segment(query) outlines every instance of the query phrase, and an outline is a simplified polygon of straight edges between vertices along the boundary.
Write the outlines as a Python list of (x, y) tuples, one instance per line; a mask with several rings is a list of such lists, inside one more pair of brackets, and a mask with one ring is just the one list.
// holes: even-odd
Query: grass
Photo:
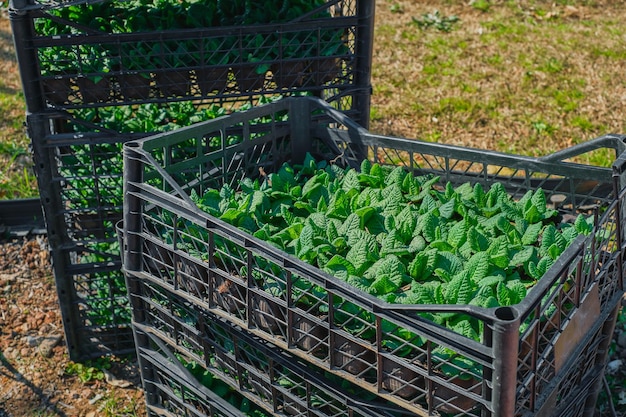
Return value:
[(0, 17), (0, 75), (0, 124), (0, 199), (6, 199), (25, 198), (38, 196), (36, 181), (32, 168), (32, 158), (29, 149), (29, 140), (26, 136), (24, 127), (25, 113), (24, 97), (22, 92), (17, 65), (13, 48), (9, 20), (3, 13)]
[[(607, 1), (479, 1), (433, 0), (419, 1), (379, 0), (377, 4), (372, 82), (373, 86), (371, 130), (377, 133), (429, 140), (534, 156), (540, 156), (604, 134), (626, 132), (626, 121), (622, 101), (626, 88), (621, 67), (626, 51), (626, 27), (617, 23), (626, 16), (623, 6)], [(608, 165), (612, 160), (595, 157), (582, 158), (581, 162)], [(448, 26), (451, 17), (459, 17)], [(430, 23), (415, 24), (416, 20)]]

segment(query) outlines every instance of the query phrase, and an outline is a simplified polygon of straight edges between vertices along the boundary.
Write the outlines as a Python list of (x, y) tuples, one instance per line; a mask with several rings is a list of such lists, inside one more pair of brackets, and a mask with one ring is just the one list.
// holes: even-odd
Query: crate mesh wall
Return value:
[[(599, 146), (616, 149), (616, 158), (624, 149), (623, 136), (608, 136), (578, 148), (537, 159), (372, 135), (322, 103), (309, 99), (291, 99), (169, 134), (159, 135), (127, 145), (129, 211), (125, 211), (125, 226), (135, 262), (127, 267), (129, 275), (158, 284), (218, 316), (328, 372), (351, 381), (362, 388), (420, 415), (441, 412), (457, 415), (494, 415), (505, 410), (519, 414), (538, 411), (556, 389), (560, 400), (576, 389), (577, 384), (590, 369), (577, 362), (603, 366), (611, 320), (623, 288), (620, 266), (622, 251), (623, 181), (609, 169), (571, 164), (563, 160)], [(482, 183), (501, 182), (510, 194), (517, 197), (542, 186), (548, 200), (559, 201), (563, 216), (581, 212), (595, 217), (596, 228), (590, 237), (576, 240), (520, 304), (512, 307), (486, 310), (471, 306), (419, 305), (387, 305), (201, 211), (188, 195), (226, 184), (236, 187), (240, 178), (276, 171), (284, 161), (299, 162), (307, 149), (317, 156), (358, 166), (364, 154), (377, 163), (400, 165), (417, 174), (437, 173), (443, 181)], [(424, 312), (454, 313), (481, 322), (482, 342), (473, 341), (421, 317)], [(225, 144), (226, 137), (240, 137), (240, 144)], [(445, 346), (447, 357), (433, 355)], [(476, 365), (470, 369), (462, 365), (467, 360)], [(273, 287), (288, 289), (275, 294)], [(400, 353), (409, 349), (410, 357)], [(361, 328), (347, 333), (346, 328)]]
[[(126, 121), (146, 117), (150, 120), (158, 120), (158, 111), (176, 106), (211, 112), (217, 106), (228, 112), (291, 95), (312, 95), (321, 97), (366, 124), (369, 113), (369, 82), (373, 21), (373, 1), (340, 0), (324, 3), (316, 15), (302, 15), (278, 25), (202, 27), (120, 32), (106, 21), (96, 30), (71, 10), (115, 10), (121, 3), (113, 1), (11, 1), (9, 11), (28, 113), (27, 126), (33, 149), (40, 192), (50, 240), (53, 264), (71, 359), (78, 360), (110, 353), (132, 352), (132, 340), (123, 340), (130, 330), (123, 317), (130, 317), (123, 288), (106, 286), (120, 283), (119, 250), (115, 245), (114, 223), (121, 218), (121, 145), (128, 140), (176, 125), (190, 124), (198, 120), (196, 116), (182, 120), (164, 119), (161, 123), (127, 126)], [(252, 53), (265, 69), (262, 74), (251, 73), (245, 58)], [(116, 327), (120, 330), (114, 345), (99, 339), (102, 331), (113, 332)], [(50, 25), (59, 25), (56, 35), (41, 34)], [(301, 55), (291, 55), (295, 42)], [(222, 56), (233, 57), (229, 62), (219, 61)], [(332, 45), (340, 45), (328, 53)], [(110, 312), (106, 314), (107, 299)]]
[[(364, 416), (409, 416), (399, 408), (376, 400), (371, 394), (355, 396), (355, 386), (337, 378), (331, 379), (318, 370), (286, 354), (282, 351), (203, 311), (195, 305), (149, 282), (130, 281), (135, 317), (142, 321), (134, 323), (139, 342), (138, 350), (143, 361), (142, 371), (149, 407), (170, 407), (179, 401), (202, 412), (207, 413), (202, 400), (185, 398), (180, 393), (198, 391), (208, 373), (227, 383), (235, 390), (256, 404), (269, 415)], [(185, 375), (185, 382), (169, 382), (185, 387), (178, 390), (178, 395), (164, 395), (162, 385), (166, 379), (162, 375), (168, 373)]]

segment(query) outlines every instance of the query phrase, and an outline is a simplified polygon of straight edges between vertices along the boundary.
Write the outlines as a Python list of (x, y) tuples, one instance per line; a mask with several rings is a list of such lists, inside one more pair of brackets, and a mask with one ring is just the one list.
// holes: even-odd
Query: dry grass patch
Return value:
[[(608, 133), (626, 133), (626, 115), (623, 108), (626, 97), (626, 78), (621, 67), (626, 54), (626, 27), (620, 24), (626, 17), (624, 2), (502, 1), (475, 0), (471, 2), (447, 1), (378, 0), (372, 74), (373, 92), (370, 130), (378, 133), (529, 155), (542, 155)], [(435, 24), (427, 27), (419, 25), (437, 10), (440, 20), (457, 17), (448, 32)], [(608, 164), (611, 157), (605, 152), (588, 157), (586, 162)]]

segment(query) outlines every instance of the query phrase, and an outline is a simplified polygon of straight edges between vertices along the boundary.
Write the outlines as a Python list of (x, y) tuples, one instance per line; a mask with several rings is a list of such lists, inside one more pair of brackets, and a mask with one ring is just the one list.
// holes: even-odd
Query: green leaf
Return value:
[(312, 225), (310, 223), (303, 226), (298, 239), (299, 248), (296, 253), (297, 257), (301, 258), (315, 246), (314, 238), (315, 236), (315, 231)]
[(490, 296), (477, 295), (470, 301), (470, 305), (474, 305), (485, 308), (491, 308), (498, 307), (499, 305), (497, 298), (492, 295)]
[(361, 226), (361, 220), (356, 213), (351, 213), (342, 224), (338, 231), (340, 235), (347, 236), (349, 231), (356, 230), (360, 230)]
[(478, 281), (477, 283), (480, 288), (487, 287), (494, 287), (500, 283), (505, 281), (505, 277), (501, 275), (489, 275)]
[(421, 214), (425, 214), (427, 213), (432, 214), (433, 211), (438, 208), (438, 204), (436, 200), (429, 194), (426, 194), (422, 199), (422, 201), (420, 205), (419, 212)]
[(588, 235), (592, 232), (593, 228), (593, 217), (586, 218), (582, 215), (578, 215), (574, 223), (575, 230), (580, 234)]
[(447, 241), (452, 247), (456, 249), (465, 243), (467, 237), (467, 233), (470, 227), (470, 226), (466, 219), (462, 220), (454, 223), (448, 232)]
[(508, 267), (510, 262), (509, 251), (509, 246), (506, 237), (502, 236), (492, 239), (492, 242), (487, 252), (489, 255), (489, 261), (500, 268), (504, 268)]
[(395, 184), (401, 188), (404, 182), (404, 178), (408, 174), (402, 166), (398, 166), (392, 170), (387, 176), (385, 180), (385, 185)]
[(409, 275), (413, 278), (417, 280), (424, 281), (428, 279), (432, 274), (435, 268), (437, 260), (437, 250), (425, 250), (425, 251), (417, 253), (414, 258), (409, 265), (408, 269)]
[(301, 198), (302, 194), (302, 187), (299, 185), (295, 185), (297, 186), (292, 187), (290, 191), (290, 195), (294, 198)]
[(370, 177), (375, 181), (370, 185), (374, 188), (379, 188), (383, 186), (385, 182), (385, 173), (381, 165), (376, 163), (377, 164), (373, 164), (369, 173)]
[(518, 280), (512, 280), (508, 282), (507, 281), (506, 285), (509, 291), (510, 301), (511, 299), (511, 304), (517, 304), (521, 302), (526, 296), (527, 292), (526, 286), (522, 282)]
[(305, 221), (305, 225), (310, 225), (312, 228), (316, 236), (326, 236), (327, 232), (328, 222), (326, 215), (322, 212), (315, 212), (310, 215)]
[[(478, 334), (472, 325), (469, 319), (458, 320), (452, 327), (452, 330), (457, 333), (463, 336), (473, 340), (479, 340), (480, 338)], [(454, 372), (458, 374), (458, 371)]]
[(381, 274), (383, 275), (378, 275), (374, 281), (371, 285), (368, 292), (377, 295), (383, 295), (392, 293), (396, 291), (399, 287), (394, 280), (392, 276), (385, 274)]
[(503, 306), (507, 306), (512, 304), (512, 298), (509, 290), (505, 283), (502, 282), (497, 285), (496, 290), (496, 295), (499, 305)]
[(323, 269), (324, 271), (341, 279), (347, 281), (348, 277), (355, 274), (355, 269), (351, 262), (348, 261), (343, 257), (339, 255), (334, 255), (326, 264)]
[(354, 246), (352, 246), (346, 255), (346, 259), (347, 259), (352, 263), (356, 270), (357, 275), (362, 275), (378, 258), (378, 254), (372, 251), (366, 240), (358, 240)]
[(536, 248), (532, 246), (525, 246), (519, 250), (515, 251), (510, 261), (509, 266), (515, 267), (518, 266), (523, 265), (535, 258), (536, 252)]
[(393, 184), (382, 190), (382, 195), (383, 199), (381, 203), (384, 213), (394, 214), (406, 207), (406, 205), (402, 191), (400, 185)]
[(432, 241), (428, 246), (429, 248), (433, 248), (438, 250), (442, 253), (451, 252), (454, 248), (448, 243), (445, 240), (439, 239)]
[(369, 293), (370, 292), (371, 282), (368, 280), (359, 275), (349, 275), (346, 281), (347, 283), (356, 288), (367, 293)]
[(549, 247), (547, 251), (547, 255), (552, 259), (555, 260), (561, 255), (562, 251), (562, 249), (555, 243)]
[(545, 194), (542, 188), (538, 188), (534, 193), (531, 198), (531, 201), (534, 207), (536, 207), (536, 208), (540, 215), (542, 215), (546, 213), (547, 207), (547, 203)]
[(209, 189), (204, 193), (202, 197), (199, 197), (193, 189), (190, 196), (194, 202), (201, 209), (214, 216), (219, 216), (221, 213), (220, 205), (222, 198), (219, 191), (215, 189)]
[(529, 224), (525, 231), (524, 231), (520, 242), (524, 245), (532, 245), (538, 243), (539, 236), (543, 227), (543, 224), (539, 222), (540, 223)]
[(404, 248), (408, 254), (408, 247), (405, 246), (403, 240), (399, 239), (397, 230), (394, 230), (390, 233), (386, 234), (381, 243), (380, 254), (381, 257), (385, 257), (388, 254), (394, 253), (394, 250)]
[(244, 213), (243, 215), (239, 217), (236, 226), (241, 229), (249, 233), (254, 233), (257, 229), (258, 231), (259, 226), (255, 220), (250, 216)]
[(557, 229), (553, 225), (549, 224), (544, 229), (542, 234), (540, 248), (539, 246), (540, 254), (543, 256), (547, 255), (550, 247), (558, 241), (556, 237), (558, 233)]
[(330, 199), (326, 212), (328, 216), (342, 220), (346, 219), (351, 212), (350, 206), (350, 202), (346, 192), (341, 188), (334, 193)]
[(454, 276), (444, 287), (444, 296), (447, 304), (454, 304), (463, 305), (468, 304), (473, 297), (474, 292), (474, 287), (469, 273), (465, 272), (465, 271)]
[(349, 170), (343, 178), (342, 183), (342, 189), (347, 192), (354, 189), (359, 191), (361, 190), (361, 186), (359, 181), (359, 177), (358, 173), (354, 170)]
[(234, 208), (230, 208), (224, 212), (219, 218), (224, 221), (225, 221), (230, 224), (235, 225), (237, 224), (239, 218), (244, 214), (241, 210)]
[(574, 225), (566, 224), (565, 224), (560, 231), (565, 241), (564, 249), (568, 247), (579, 235), (579, 233)]
[(372, 207), (363, 207), (361, 208), (356, 210), (354, 213), (359, 217), (360, 221), (359, 227), (363, 229), (365, 225), (369, 220), (376, 212), (376, 211), (377, 210)]
[(524, 211), (524, 219), (530, 223), (536, 223), (541, 221), (543, 217), (541, 212), (540, 211), (535, 205), (531, 204), (530, 203)]
[(403, 283), (405, 272), (406, 272), (405, 267), (401, 260), (396, 255), (388, 255), (376, 261), (372, 266), (365, 274), (366, 277), (371, 279), (381, 275), (387, 275), (399, 286)]
[(452, 252), (444, 251), (436, 252), (435, 263), (435, 267), (443, 269), (449, 272), (450, 274), (455, 275), (461, 272), (465, 268), (464, 261), (459, 257)]
[(413, 238), (410, 243), (408, 249), (410, 253), (413, 253), (421, 251), (425, 249), (427, 244), (425, 240), (422, 236), (418, 235)]
[(471, 257), (467, 262), (465, 266), (465, 270), (469, 273), (469, 275), (474, 282), (478, 282), (479, 281), (488, 275), (489, 269), (489, 255), (485, 252), (478, 252)]
[(326, 236), (328, 240), (332, 242), (333, 241), (339, 237), (338, 227), (341, 227), (341, 223), (336, 221), (331, 220), (327, 220), (325, 224), (326, 224)]
[(485, 200), (485, 193), (482, 184), (478, 183), (476, 183), (473, 188), (473, 198), (474, 202), (480, 206), (484, 206)]
[(408, 242), (412, 237), (416, 227), (417, 223), (417, 213), (414, 213), (411, 205), (406, 205), (406, 207), (399, 212), (395, 217), (395, 222), (394, 222), (397, 227), (398, 238), (404, 242)]
[(367, 159), (365, 159), (361, 162), (360, 169), (361, 173), (365, 174), (369, 174), (372, 166), (371, 162)]
[(473, 226), (468, 229), (467, 235), (467, 241), (470, 245), (471, 248), (474, 253), (482, 252), (487, 250), (489, 246), (489, 240), (475, 227)]
[(455, 212), (455, 203), (456, 203), (455, 199), (450, 199), (450, 200), (443, 204), (439, 207), (439, 212), (440, 216), (446, 219), (451, 219), (453, 215)]
[(241, 189), (245, 194), (249, 194), (256, 190), (258, 190), (258, 183), (254, 182), (251, 178), (245, 178), (241, 180), (239, 185)]
[(426, 240), (426, 241), (431, 242), (437, 240), (437, 233), (436, 231), (439, 224), (438, 218), (431, 213), (427, 213), (419, 218), (417, 229), (418, 227), (422, 232), (422, 234)]
[(408, 196), (413, 196), (419, 194), (420, 190), (420, 184), (417, 178), (412, 175), (408, 174), (404, 178), (402, 184), (401, 183), (402, 192)]

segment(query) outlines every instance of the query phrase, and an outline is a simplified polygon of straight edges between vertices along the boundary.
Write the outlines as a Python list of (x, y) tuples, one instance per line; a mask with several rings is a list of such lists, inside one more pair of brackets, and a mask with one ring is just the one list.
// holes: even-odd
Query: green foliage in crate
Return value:
[[(277, 172), (264, 172), (258, 179), (244, 178), (236, 191), (226, 184), (220, 189), (207, 190), (203, 195), (192, 193), (192, 199), (203, 210), (307, 262), (365, 292), (389, 303), (471, 305), (487, 308), (518, 304), (577, 236), (591, 233), (593, 219), (579, 215), (573, 223), (560, 222), (558, 212), (548, 207), (543, 189), (529, 191), (519, 200), (512, 200), (501, 183), (495, 183), (487, 190), (480, 184), (465, 184), (455, 187), (448, 183), (441, 187), (439, 177), (411, 175), (401, 167), (393, 169), (364, 161), (359, 170), (342, 168), (334, 164), (317, 163), (309, 156), (301, 167), (282, 166)], [(372, 314), (351, 303), (344, 301), (335, 316), (345, 329), (364, 338), (375, 339)], [(481, 340), (484, 325), (479, 320), (460, 313), (422, 313), (423, 317), (474, 340)], [(477, 365), (440, 346), (433, 354), (444, 363), (452, 363), (456, 369), (471, 369)], [(423, 339), (398, 328), (386, 347), (393, 352), (403, 339), (418, 347)], [(278, 281), (272, 281), (272, 295), (287, 291)], [(277, 265), (258, 266), (280, 276)]]
[[(282, 0), (278, 6), (275, 2), (242, 0), (233, 1), (209, 0), (184, 1), (156, 0), (149, 2), (136, 0), (124, 2), (87, 3), (50, 10), (51, 15), (75, 23), (70, 25), (44, 17), (35, 19), (35, 31), (40, 36), (52, 36), (84, 33), (85, 29), (103, 33), (134, 33), (169, 30), (248, 25), (285, 23), (309, 13), (311, 18), (322, 19), (331, 17), (324, 0)], [(269, 63), (280, 58), (298, 58), (340, 55), (348, 52), (342, 29), (323, 29), (318, 33), (304, 33), (288, 34), (284, 48), (280, 48), (281, 37), (275, 33), (257, 33), (239, 38), (233, 35), (214, 36), (203, 39), (181, 39), (168, 41), (140, 42), (120, 48), (114, 42), (110, 45), (99, 45), (98, 56), (79, 50), (70, 52), (79, 59), (59, 61), (67, 64), (62, 73), (81, 73), (86, 68), (76, 68), (76, 62), (94, 62), (90, 65), (97, 67), (97, 73), (109, 72), (118, 68), (119, 63), (124, 70), (133, 71), (184, 68), (207, 65), (226, 65), (234, 63), (260, 63), (255, 67), (256, 73), (263, 75), (269, 68)], [(60, 63), (49, 57), (62, 55), (65, 47), (49, 47), (38, 49), (42, 74), (52, 73)]]
[(242, 412), (242, 415), (250, 417), (269, 417), (270, 415), (230, 386), (213, 374), (194, 362), (186, 362), (181, 360), (194, 377), (203, 385), (208, 388), (218, 396), (226, 401)]

